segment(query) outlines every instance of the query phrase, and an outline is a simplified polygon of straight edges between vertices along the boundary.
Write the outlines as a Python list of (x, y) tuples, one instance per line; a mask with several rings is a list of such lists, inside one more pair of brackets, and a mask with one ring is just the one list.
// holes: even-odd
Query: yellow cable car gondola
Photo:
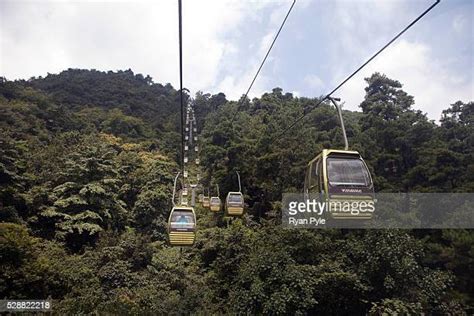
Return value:
[(202, 202), (203, 207), (208, 208), (210, 207), (210, 200), (208, 196), (204, 196)]
[(219, 188), (219, 187), (216, 183), (216, 189), (217, 195), (210, 198), (210, 210), (213, 212), (219, 212), (221, 209), (221, 200), (219, 196), (220, 195)]
[(329, 204), (331, 216), (335, 219), (368, 219), (372, 218), (372, 212), (361, 212), (354, 214), (351, 212), (345, 212), (339, 207), (344, 202), (374, 202), (374, 185), (368, 168), (360, 154), (356, 151), (348, 150), (348, 143), (346, 135), (341, 111), (339, 106), (334, 99), (330, 98), (338, 111), (345, 143), (345, 149), (341, 150), (325, 149), (312, 160), (308, 163), (305, 176), (304, 189), (305, 199), (310, 198), (315, 198)]
[(174, 205), (170, 213), (168, 220), (168, 224), (167, 228), (168, 232), (169, 244), (172, 246), (191, 246), (194, 244), (196, 233), (196, 216), (193, 208), (182, 204), (187, 204), (187, 199), (184, 199), (181, 195), (180, 201), (180, 205), (176, 206), (174, 202), (176, 190), (176, 183), (180, 173), (178, 173), (175, 179), (174, 183), (174, 187), (172, 201)]
[(175, 246), (191, 246), (194, 244), (196, 232), (196, 216), (193, 208), (185, 206), (175, 206), (172, 210), (168, 222), (168, 229), (169, 241), (170, 245)]
[(225, 210), (226, 216), (242, 216), (244, 212), (244, 200), (243, 196), (241, 192), (229, 192), (226, 199), (226, 206)]
[(210, 210), (214, 212), (219, 212), (221, 209), (221, 201), (219, 197), (211, 197), (210, 200)]
[(236, 172), (238, 179), (239, 191), (237, 192), (229, 192), (226, 198), (225, 212), (225, 216), (242, 216), (244, 212), (244, 206), (245, 204), (243, 195), (241, 192), (241, 188), (240, 175), (236, 170)]

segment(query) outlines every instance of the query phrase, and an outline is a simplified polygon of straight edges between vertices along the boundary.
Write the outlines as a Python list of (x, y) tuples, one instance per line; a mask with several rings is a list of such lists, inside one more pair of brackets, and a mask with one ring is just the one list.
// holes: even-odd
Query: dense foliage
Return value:
[[(63, 314), (95, 313), (122, 314), (212, 313), (305, 314), (459, 314), (473, 312), (474, 235), (472, 230), (325, 230), (281, 229), (278, 213), (282, 193), (301, 190), (305, 164), (323, 147), (342, 147), (343, 142), (335, 110), (327, 103), (315, 109), (304, 122), (276, 139), (289, 123), (316, 103), (316, 99), (298, 98), (277, 88), (259, 98), (230, 103), (222, 93), (212, 95), (198, 92), (192, 100), (200, 130), (201, 164), (204, 185), (220, 184), (221, 195), (236, 189), (235, 170), (240, 171), (248, 208), (246, 218), (229, 222), (198, 207), (198, 236), (194, 247), (180, 250), (166, 245), (166, 223), (170, 208), (173, 177), (179, 166), (179, 94), (170, 84), (164, 86), (131, 71), (107, 72), (70, 69), (57, 75), (12, 82), (2, 78), (0, 84), (0, 295), (4, 298), (54, 298), (54, 311)], [(457, 102), (446, 107), (438, 125), (415, 108), (415, 99), (403, 91), (401, 83), (376, 73), (367, 79), (366, 97), (361, 106), (362, 112), (343, 111), (351, 147), (361, 151), (374, 175), (377, 190), (388, 192), (474, 192), (474, 102)]]

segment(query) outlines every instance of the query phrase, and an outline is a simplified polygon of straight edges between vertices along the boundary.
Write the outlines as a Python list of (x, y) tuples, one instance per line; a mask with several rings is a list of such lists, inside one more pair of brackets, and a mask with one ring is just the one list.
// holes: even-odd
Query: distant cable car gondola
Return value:
[(226, 207), (225, 211), (227, 216), (242, 216), (244, 212), (244, 200), (243, 196), (241, 192), (229, 192), (226, 199)]
[(244, 206), (245, 204), (243, 195), (241, 192), (241, 188), (240, 175), (237, 171), (236, 173), (238, 178), (239, 190), (238, 192), (229, 192), (226, 198), (225, 215), (228, 216), (242, 216), (244, 212)]
[(221, 201), (219, 197), (211, 197), (210, 200), (210, 210), (214, 212), (219, 212), (221, 209)]
[(195, 161), (196, 165), (199, 165), (200, 163), (200, 162), (199, 158), (196, 158)]
[[(341, 110), (335, 99), (329, 98), (336, 107), (341, 125), (346, 148), (342, 150), (325, 149), (312, 160), (308, 163), (305, 176), (304, 189), (305, 198), (316, 198), (325, 201), (330, 205), (337, 205), (337, 202), (352, 201), (365, 201), (369, 202), (374, 200), (374, 185), (368, 168), (360, 154), (356, 151), (348, 150), (348, 144)], [(330, 211), (332, 218), (361, 219), (369, 219), (373, 216), (371, 212), (360, 212), (355, 215), (350, 212), (346, 212), (336, 209), (331, 209)]]
[(210, 207), (210, 200), (208, 196), (204, 196), (202, 200), (202, 203), (203, 207), (208, 208)]
[(210, 210), (214, 212), (219, 212), (221, 209), (221, 201), (220, 196), (219, 187), (216, 183), (216, 189), (217, 195), (210, 198)]
[(185, 202), (187, 205), (187, 199), (184, 203), (183, 198), (181, 198), (181, 205), (177, 206), (175, 205), (174, 200), (176, 189), (176, 184), (179, 174), (179, 172), (175, 179), (174, 186), (172, 201), (174, 205), (169, 216), (167, 229), (168, 231), (168, 236), (170, 245), (175, 246), (191, 246), (194, 244), (196, 233), (196, 216), (193, 208), (183, 205)]

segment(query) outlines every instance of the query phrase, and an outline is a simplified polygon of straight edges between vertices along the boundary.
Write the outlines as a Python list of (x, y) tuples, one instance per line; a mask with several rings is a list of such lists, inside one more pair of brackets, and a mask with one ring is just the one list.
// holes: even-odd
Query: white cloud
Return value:
[[(101, 70), (131, 69), (138, 73), (150, 74), (156, 82), (178, 84), (178, 53), (177, 2), (167, 0), (106, 0), (102, 1), (32, 0), (24, 1), (0, 0), (0, 75), (10, 79), (25, 78), (59, 72), (67, 68), (95, 68)], [(308, 48), (322, 53), (308, 59), (307, 63), (321, 64), (321, 69), (310, 68), (306, 77), (294, 67), (288, 67), (292, 59), (298, 59), (300, 52), (283, 49), (289, 40), (280, 37), (250, 93), (250, 97), (258, 96), (277, 85), (288, 86), (305, 94), (318, 96), (337, 84), (416, 16), (423, 3), (410, 1), (298, 1), (283, 32), (301, 39), (308, 39)], [(214, 93), (223, 92), (231, 99), (237, 99), (246, 91), (292, 1), (184, 0), (183, 4), (184, 50), (184, 84), (194, 92), (198, 90)], [(418, 31), (411, 30), (385, 51), (359, 74), (348, 82), (336, 95), (346, 101), (348, 109), (357, 109), (364, 96), (365, 78), (377, 70), (401, 82), (407, 92), (415, 96), (416, 108), (428, 112), (431, 118), (438, 119), (441, 110), (458, 99), (473, 100), (472, 48), (456, 51), (457, 45), (447, 45), (451, 50), (431, 44), (429, 37), (438, 36), (443, 24), (464, 43), (472, 43), (472, 38), (464, 39), (472, 25), (464, 11), (452, 11), (443, 13), (449, 18), (446, 23), (435, 22), (436, 15), (427, 17), (416, 26)], [(308, 11), (324, 21), (322, 30), (304, 28), (307, 24), (299, 18)], [(471, 55), (470, 69), (456, 72), (453, 63), (465, 65), (465, 58), (459, 54)], [(331, 38), (322, 45), (317, 40), (323, 32)], [(295, 86), (303, 76), (302, 88)], [(450, 52), (442, 57), (441, 52)]]
[(322, 91), (321, 91), (324, 86), (324, 82), (316, 75), (312, 74), (308, 75), (306, 75), (303, 80), (306, 85), (312, 90), (314, 90), (315, 94), (322, 93)]
[[(457, 100), (469, 101), (474, 99), (474, 73), (471, 55), (470, 68), (459, 72), (459, 64), (466, 61), (462, 54), (468, 54), (434, 44), (439, 42), (434, 41), (421, 32), (431, 32), (432, 36), (443, 36), (439, 27), (444, 16), (435, 14), (436, 10), (442, 10), (443, 4), (395, 42), (334, 94), (346, 101), (346, 107), (351, 110), (361, 110), (358, 106), (364, 98), (366, 85), (364, 78), (377, 71), (401, 82), (405, 91), (416, 98), (414, 108), (427, 113), (430, 118), (436, 120), (440, 118), (441, 111)], [(328, 48), (331, 59), (331, 86), (336, 86), (419, 14), (426, 8), (422, 3), (409, 1), (343, 1), (334, 3), (334, 19), (341, 22), (330, 26), (333, 37), (339, 39), (330, 43)], [(460, 14), (452, 18), (452, 28), (460, 32), (465, 32), (466, 24)], [(455, 11), (442, 13), (447, 17)], [(464, 40), (472, 42), (472, 37)], [(430, 25), (430, 29), (425, 28)]]
[[(138, 73), (149, 74), (158, 82), (171, 82), (176, 88), (178, 84), (178, 16), (177, 3), (173, 1), (90, 1), (85, 2), (59, 1), (40, 1), (18, 2), (6, 0), (0, 3), (0, 74), (10, 79), (25, 78), (59, 72), (67, 68), (95, 68), (101, 70), (131, 69)], [(213, 88), (220, 87), (230, 89), (222, 91), (231, 96), (236, 96), (242, 93), (240, 81), (249, 78), (248, 72), (255, 72), (251, 65), (258, 63), (257, 59), (238, 63), (240, 51), (235, 42), (239, 39), (239, 28), (245, 22), (262, 19), (258, 14), (265, 9), (277, 9), (282, 5), (269, 2), (254, 2), (248, 3), (234, 0), (218, 1), (207, 0), (205, 1), (183, 1), (183, 46), (184, 84), (193, 92), (200, 90), (216, 92)], [(219, 76), (227, 73), (227, 78), (222, 82), (218, 82)], [(229, 76), (229, 69), (238, 71)], [(260, 86), (265, 79), (259, 78)], [(266, 36), (262, 42), (262, 46), (267, 40)], [(251, 81), (245, 81), (246, 86)]]
[[(222, 81), (221, 80), (214, 91), (224, 91), (228, 99), (233, 100), (237, 100), (244, 94), (245, 94), (255, 74), (256, 70), (248, 68), (250, 69), (247, 72), (238, 77), (227, 75)], [(255, 82), (248, 96), (251, 100), (254, 97), (260, 96), (266, 91), (266, 87), (269, 79), (261, 74)]]
[(449, 61), (436, 60), (431, 49), (426, 44), (401, 40), (395, 44), (376, 59), (353, 78), (336, 93), (347, 102), (347, 109), (356, 110), (364, 97), (366, 84), (364, 78), (377, 71), (385, 74), (390, 78), (399, 80), (403, 85), (403, 90), (415, 97), (415, 108), (428, 113), (431, 119), (439, 120), (441, 111), (459, 99), (465, 101), (474, 100), (474, 88), (471, 74), (468, 72), (464, 75), (453, 75), (450, 70)]
[(262, 38), (259, 48), (258, 53), (258, 54), (262, 56), (262, 60), (263, 58), (267, 52), (274, 38), (275, 34), (272, 32), (268, 33)]
[(459, 33), (463, 32), (463, 31), (468, 23), (467, 19), (464, 15), (460, 14), (456, 16), (455, 16), (452, 23), (452, 28), (453, 28), (455, 32)]

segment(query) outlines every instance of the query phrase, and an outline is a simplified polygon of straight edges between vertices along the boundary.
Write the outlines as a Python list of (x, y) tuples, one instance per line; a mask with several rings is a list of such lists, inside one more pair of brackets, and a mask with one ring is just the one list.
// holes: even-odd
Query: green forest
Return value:
[[(69, 69), (58, 74), (13, 81), (0, 77), (0, 299), (52, 299), (55, 314), (248, 314), (349, 315), (442, 314), (461, 315), (474, 313), (474, 231), (462, 229), (391, 230), (387, 229), (286, 229), (281, 227), (281, 199), (284, 192), (302, 191), (305, 165), (324, 148), (343, 148), (344, 144), (335, 108), (325, 102), (309, 114), (306, 120), (279, 138), (275, 138), (292, 121), (322, 99), (297, 97), (277, 87), (258, 98), (229, 101), (223, 93), (186, 92), (185, 102), (194, 108), (199, 136), (201, 181), (205, 188), (219, 185), (222, 201), (228, 192), (237, 190), (235, 171), (240, 172), (246, 204), (246, 216), (229, 221), (197, 205), (197, 236), (194, 246), (185, 248), (170, 247), (167, 242), (167, 221), (172, 205), (173, 180), (181, 166), (180, 92), (172, 86), (156, 83), (153, 78), (131, 72)], [(343, 111), (350, 146), (363, 156), (372, 174), (377, 192), (474, 192), (474, 101), (464, 100), (445, 105), (437, 123), (417, 109), (416, 98), (403, 91), (403, 83), (378, 72), (366, 79), (365, 98), (357, 111)]]

